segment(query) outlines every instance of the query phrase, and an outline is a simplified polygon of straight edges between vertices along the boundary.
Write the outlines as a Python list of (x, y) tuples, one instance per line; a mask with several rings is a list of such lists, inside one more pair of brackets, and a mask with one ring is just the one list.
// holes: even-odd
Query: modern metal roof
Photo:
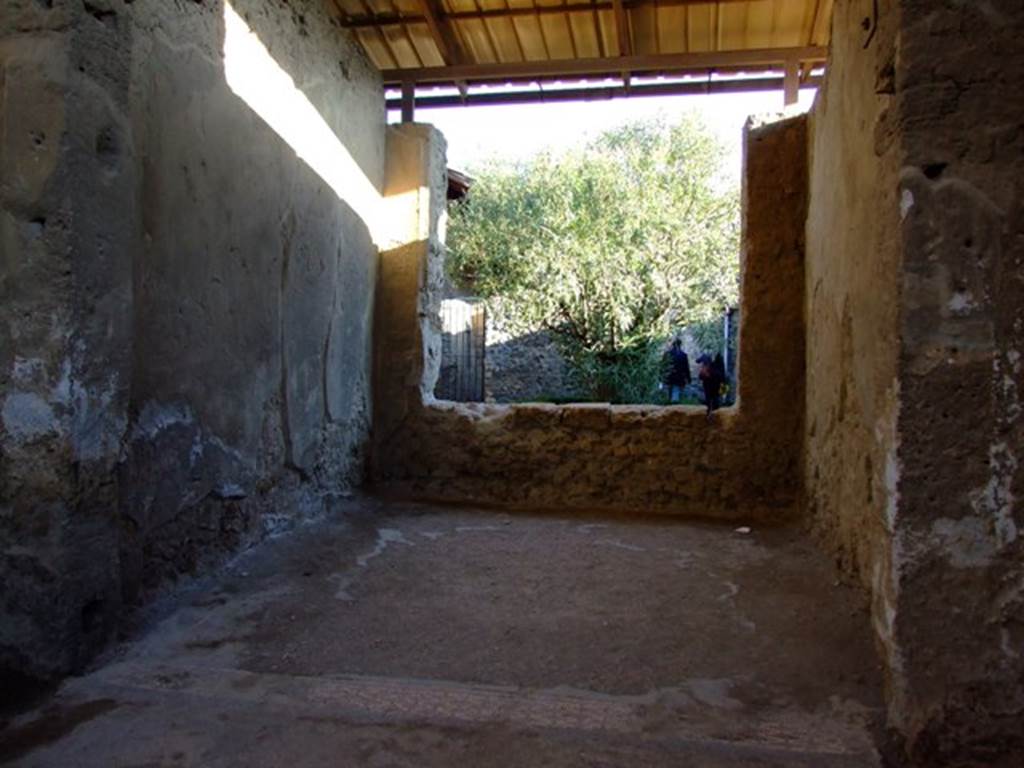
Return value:
[(656, 93), (786, 88), (790, 96), (825, 60), (833, 0), (517, 0), (332, 0), (372, 61), (381, 69), (386, 87), (404, 90), (408, 107), (415, 93), (416, 105), (552, 100)]

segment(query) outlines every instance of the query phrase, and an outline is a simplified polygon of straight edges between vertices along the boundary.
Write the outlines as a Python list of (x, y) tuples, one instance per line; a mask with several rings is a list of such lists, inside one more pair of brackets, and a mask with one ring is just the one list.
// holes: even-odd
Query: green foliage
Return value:
[(583, 390), (600, 399), (631, 403), (651, 398), (657, 385), (662, 341), (674, 327), (712, 319), (738, 296), (738, 192), (721, 178), (722, 148), (695, 117), (674, 125), (658, 122), (636, 123), (604, 134), (582, 149), (557, 157), (542, 155), (521, 164), (495, 163), (472, 171), (477, 180), (465, 202), (453, 207), (448, 230), (448, 270), (452, 279), (488, 301), (490, 314), (502, 328), (517, 334), (547, 329), (557, 341)]

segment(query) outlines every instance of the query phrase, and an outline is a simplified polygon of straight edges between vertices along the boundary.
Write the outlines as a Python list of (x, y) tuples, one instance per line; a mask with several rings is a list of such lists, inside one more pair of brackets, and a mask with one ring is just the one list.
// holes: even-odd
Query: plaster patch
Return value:
[[(67, 394), (59, 401), (70, 403), (73, 409), (73, 435), (75, 454), (79, 460), (90, 461), (119, 453), (121, 439), (127, 427), (127, 417), (123, 409), (116, 406), (118, 391), (118, 382), (116, 374), (111, 374), (103, 387), (87, 390), (71, 379), (69, 365), (62, 382), (67, 382)], [(58, 397), (56, 388), (53, 396)]]
[(951, 565), (957, 568), (975, 568), (988, 566), (997, 552), (996, 542), (990, 532), (987, 522), (980, 517), (968, 517), (958, 520), (940, 518), (932, 524), (931, 533), (933, 540), (933, 547), (943, 552)]
[(13, 392), (5, 399), (1, 415), (4, 428), (13, 439), (23, 443), (48, 434), (60, 432), (59, 423), (50, 405), (38, 394), (22, 392)]
[(218, 497), (222, 499), (241, 499), (247, 497), (247, 492), (239, 484), (231, 482), (222, 482), (215, 488), (215, 492)]
[(61, 365), (61, 375), (57, 382), (53, 388), (51, 397), (54, 402), (66, 405), (71, 403), (74, 396), (74, 385), (71, 375), (71, 364), (69, 360), (64, 360)]
[(872, 589), (874, 600), (873, 622), (876, 634), (880, 638), (886, 643), (892, 642), (895, 631), (895, 616), (896, 612), (894, 607), (889, 599), (886, 581), (881, 558), (875, 558), (872, 575)]
[(370, 560), (382, 554), (389, 544), (398, 543), (410, 546), (414, 546), (414, 544), (406, 539), (399, 529), (382, 528), (377, 531), (378, 536), (376, 544), (373, 550), (357, 558), (357, 563), (359, 567), (365, 567)]
[(743, 703), (730, 695), (734, 682), (726, 677), (721, 679), (694, 679), (687, 681), (686, 685), (691, 695), (698, 701), (712, 707), (734, 710), (743, 708)]
[(146, 438), (153, 438), (165, 430), (173, 426), (194, 423), (194, 416), (190, 408), (185, 404), (166, 405), (151, 401), (146, 403), (136, 423), (133, 433), (133, 439)]
[(1021, 369), (1021, 356), (1020, 352), (1014, 349), (1012, 349), (1007, 351), (1006, 355), (1007, 359), (1010, 364), (1012, 369), (1015, 373), (1019, 373)]
[(190, 460), (190, 467), (194, 467), (199, 460), (203, 457), (204, 451), (204, 446), (200, 435), (197, 431), (190, 448), (189, 458)]
[(954, 314), (967, 314), (973, 311), (978, 306), (970, 292), (955, 292), (947, 304), (947, 308)]
[(1016, 659), (1020, 657), (1020, 653), (1014, 648), (1011, 639), (1009, 630), (1004, 627), (1000, 632), (1000, 637), (1001, 649), (1005, 656)]
[(637, 552), (645, 552), (646, 550), (642, 547), (626, 543), (616, 539), (601, 539), (594, 542), (595, 545), (606, 545), (621, 549)]
[(989, 460), (991, 475), (987, 484), (972, 497), (972, 505), (977, 512), (988, 514), (993, 518), (997, 544), (1001, 548), (1015, 541), (1018, 533), (1013, 515), (1015, 498), (1012, 489), (1013, 478), (1018, 467), (1018, 460), (1006, 442), (997, 442), (990, 447)]
[(901, 193), (900, 204), (901, 221), (905, 219), (915, 202), (913, 194), (909, 189), (903, 189)]
[(38, 386), (43, 378), (44, 368), (44, 364), (42, 360), (33, 358), (24, 358), (15, 356), (11, 370), (11, 379), (14, 386), (23, 387)]

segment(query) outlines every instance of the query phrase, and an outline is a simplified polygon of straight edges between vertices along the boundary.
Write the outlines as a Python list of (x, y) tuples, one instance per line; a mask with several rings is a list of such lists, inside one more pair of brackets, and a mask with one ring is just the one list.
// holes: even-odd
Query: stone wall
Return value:
[(902, 653), (903, 707), (894, 714), (919, 763), (1018, 765), (1024, 752), (1024, 517), (1020, 501), (1024, 494), (1024, 422), (1021, 418), (1022, 356), (1024, 352), (1024, 210), (1020, 186), (1024, 173), (1024, 141), (1019, 94), (1024, 92), (1024, 6), (1020, 3), (902, 2), (895, 86), (898, 100), (901, 159), (899, 186), (903, 264), (899, 365), (901, 372), (897, 533), (900, 593), (894, 629)]
[[(433, 272), (439, 269), (441, 250), (437, 232), (423, 232), (422, 241), (383, 260), (378, 292), (378, 370), (409, 371), (403, 382), (377, 380), (372, 474), (378, 489), (392, 493), (440, 499), (533, 507), (607, 509), (743, 519), (776, 519), (793, 513), (800, 498), (803, 407), (803, 246), (806, 205), (806, 135), (803, 117), (751, 129), (747, 141), (747, 224), (743, 244), (743, 286), (742, 371), (739, 408), (720, 411), (708, 422), (702, 408), (589, 405), (484, 405), (434, 402), (431, 373), (423, 369), (436, 333), (429, 326)], [(437, 189), (445, 171), (439, 137), (423, 128), (424, 180)]]
[(377, 253), (370, 215), (384, 177), (384, 113), (379, 76), (318, 0), (208, 0), (202, 3), (160, 0), (11, 0), (0, 13), (0, 64), (2, 75), (0, 226), (0, 557), (0, 668), (45, 678), (75, 669), (105, 640), (121, 610), (178, 574), (192, 572), (291, 520), (315, 512), (362, 476), (362, 456), (369, 425), (370, 338)]
[(899, 162), (892, 100), (896, 24), (891, 3), (883, 3), (880, 24), (867, 51), (863, 47), (869, 33), (861, 27), (867, 3), (843, 2), (835, 5), (831, 54), (826, 78), (810, 117), (810, 199), (807, 224), (807, 419), (805, 476), (808, 514), (821, 539), (836, 552), (842, 565), (857, 576), (873, 596), (873, 623), (891, 668), (899, 664), (891, 623), (895, 597), (892, 551), (898, 472), (896, 424), (899, 394), (897, 367), (899, 339), (900, 266), (898, 178)]
[(538, 331), (517, 336), (512, 336), (495, 328), (488, 327), (485, 360), (485, 394), (488, 402), (502, 403), (535, 401), (542, 399), (571, 399), (574, 394), (566, 364), (554, 341), (547, 332)]
[(1019, 395), (1024, 327), (1024, 226), (1019, 189), (1024, 159), (1018, 100), (1006, 95), (1024, 92), (1024, 6), (1009, 4), (892, 0), (880, 3), (876, 32), (861, 27), (869, 2), (836, 3), (828, 78), (814, 117), (808, 245), (808, 493), (817, 527), (873, 591), (875, 627), (887, 664), (890, 723), (901, 735), (915, 765), (1017, 765), (1024, 748), (1024, 566), (1020, 503), (1024, 473), (1017, 455), (1022, 436)]

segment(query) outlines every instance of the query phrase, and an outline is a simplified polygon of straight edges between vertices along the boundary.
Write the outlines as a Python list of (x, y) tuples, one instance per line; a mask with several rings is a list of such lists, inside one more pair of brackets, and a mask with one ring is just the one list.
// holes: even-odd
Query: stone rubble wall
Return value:
[(962, 3), (951, 0), (887, 0), (879, 3), (878, 25), (862, 26), (868, 3), (836, 2), (828, 73), (811, 121), (811, 201), (808, 218), (807, 279), (808, 358), (806, 483), (811, 520), (823, 539), (872, 593), (874, 626), (888, 674), (889, 719), (913, 765), (1019, 765), (1024, 746), (1024, 581), (1022, 430), (1020, 396), (1024, 347), (1024, 221), (1020, 191), (1024, 154), (1018, 93), (1024, 92), (1024, 7), (1017, 3)]
[[(372, 477), (378, 491), (424, 498), (535, 508), (600, 509), (770, 521), (794, 515), (801, 497), (800, 451), (803, 417), (803, 238), (806, 207), (806, 131), (803, 117), (751, 128), (746, 143), (748, 222), (743, 244), (743, 286), (742, 371), (739, 408), (719, 411), (709, 423), (702, 408), (681, 406), (671, 408), (587, 405), (495, 405), (437, 402), (422, 393), (433, 391), (433, 380), (424, 371), (422, 349), (432, 334), (423, 314), (398, 308), (429, 304), (432, 274), (443, 251), (435, 233), (383, 261), (378, 291), (378, 371), (412, 370), (404, 381), (377, 379)], [(444, 178), (443, 141), (424, 126), (421, 138), (435, 162), (423, 165), (424, 179)]]
[[(370, 342), (377, 249), (357, 201), (343, 201), (317, 171), (311, 148), (290, 145), (227, 83), (224, 45), (227, 13), (223, 0), (52, 0), (8, 0), (0, 11), (0, 167), (0, 584), (0, 674), (50, 678), (80, 667), (110, 635), (124, 605), (141, 601), (168, 580), (203, 568), (290, 522), (315, 513), (361, 478), (370, 417)], [(378, 74), (320, 1), (233, 0), (231, 6), (378, 191), (383, 185), (385, 117)]]
[(1017, 3), (906, 2), (902, 3), (895, 81), (900, 159), (898, 193), (903, 264), (899, 362), (900, 379), (898, 503), (896, 511), (899, 595), (893, 630), (903, 654), (901, 697), (893, 719), (908, 736), (909, 751), (918, 763), (1018, 765), (1024, 752), (1024, 423), (1020, 393), (1024, 385), (1024, 204), (1024, 134), (1020, 96), (1024, 91), (1024, 5)]
[(488, 326), (485, 359), (485, 395), (488, 402), (502, 403), (535, 401), (542, 399), (571, 399), (574, 393), (566, 364), (550, 334), (541, 331), (515, 336), (505, 334)]
[(896, 421), (899, 405), (898, 355), (901, 251), (899, 242), (898, 159), (893, 112), (892, 73), (897, 33), (893, 2), (880, 4), (883, 12), (871, 46), (864, 50), (863, 5), (846, 1), (835, 5), (830, 59), (825, 81), (810, 115), (810, 199), (807, 224), (806, 301), (807, 331), (807, 396), (805, 481), (808, 516), (820, 540), (836, 554), (841, 567), (857, 578), (871, 594), (874, 630), (889, 668), (900, 664), (891, 622), (896, 590), (892, 545), (899, 459)]

